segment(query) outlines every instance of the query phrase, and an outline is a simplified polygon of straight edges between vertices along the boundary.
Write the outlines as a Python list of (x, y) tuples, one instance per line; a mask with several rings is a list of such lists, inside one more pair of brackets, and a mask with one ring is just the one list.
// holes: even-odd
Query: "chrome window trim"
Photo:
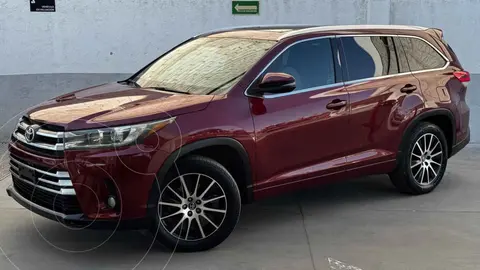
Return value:
[[(343, 81), (342, 83), (338, 83), (330, 84), (318, 87), (313, 87), (295, 91), (295, 94), (299, 94), (317, 90), (321, 90), (323, 89), (339, 87), (344, 85)], [(287, 96), (293, 94), (290, 92), (287, 93), (271, 94), (266, 95), (262, 96), (266, 99), (270, 99), (280, 97)]]
[(422, 40), (435, 50), (446, 62), (446, 63), (443, 67), (439, 68), (422, 70), (418, 71), (413, 71), (394, 74), (375, 77), (372, 77), (354, 80), (345, 81), (345, 85), (349, 84), (360, 83), (362, 82), (376, 80), (390, 78), (400, 76), (415, 74), (427, 72), (439, 71), (447, 69), (451, 63), (449, 59), (445, 55), (429, 42), (421, 37), (408, 35), (400, 35), (378, 34), (360, 34), (356, 35), (352, 34), (353, 35), (338, 35), (337, 38), (348, 37), (363, 37), (380, 36), (395, 37), (399, 37), (414, 38)]
[(369, 81), (373, 81), (377, 80), (386, 79), (394, 77), (402, 76), (407, 75), (411, 75), (411, 72), (406, 72), (402, 73), (395, 74), (389, 75), (387, 75), (375, 77), (364, 78), (362, 79), (352, 80), (344, 82), (345, 86), (357, 83), (360, 83)]
[(438, 71), (444, 70), (450, 66), (451, 62), (445, 54), (443, 53), (436, 47), (431, 43), (423, 38), (415, 36), (403, 35), (397, 35), (397, 37), (405, 37), (416, 38), (421, 40), (425, 42), (431, 47), (438, 53), (443, 57), (446, 62), (445, 66), (444, 66), (441, 68), (431, 69), (415, 71), (411, 71), (412, 74), (416, 74), (425, 72)]
[[(311, 91), (320, 90), (333, 87), (337, 87), (338, 84), (343, 85), (365, 82), (366, 81), (378, 80), (400, 76), (429, 72), (445, 70), (450, 66), (451, 62), (441, 51), (434, 46), (428, 41), (423, 38), (417, 36), (407, 35), (378, 34), (377, 34), (348, 34), (344, 35), (333, 35), (310, 38), (297, 41), (291, 44), (285, 48), (274, 57), (266, 66), (255, 78), (246, 89), (244, 92), (244, 96), (255, 98), (265, 98), (269, 99), (288, 96), (307, 92)], [(361, 37), (363, 36), (367, 36), (365, 37), (374, 36), (401, 37), (414, 38), (419, 39), (425, 42), (444, 58), (446, 62), (445, 66), (441, 68), (431, 69), (416, 71), (405, 72), (396, 74), (386, 75), (376, 77), (372, 77), (355, 80), (351, 80), (322, 86), (309, 88), (291, 92), (287, 93), (275, 94), (260, 96), (251, 95), (246, 92), (251, 88), (251, 87), (258, 79), (270, 66), (276, 59), (288, 49), (293, 46), (299, 43), (320, 39), (327, 38), (337, 38), (339, 39), (343, 37)]]
[[(378, 36), (397, 37), (413, 38), (422, 40), (435, 50), (447, 63), (443, 68), (436, 68), (439, 69), (443, 69), (450, 64), (450, 60), (437, 48), (431, 43), (423, 38), (418, 36), (406, 35), (400, 35), (382, 34), (348, 34), (344, 35), (337, 35), (337, 38), (350, 37), (365, 37)], [(429, 69), (432, 70), (437, 70), (435, 69)]]
[(36, 171), (45, 175), (46, 175), (59, 178), (70, 178), (70, 176), (68, 172), (64, 171), (57, 171), (54, 175), (54, 173), (47, 172), (42, 170), (28, 165), (24, 163), (19, 161), (15, 158), (11, 156), (10, 155), (10, 159), (14, 161), (14, 162), (23, 166), (27, 168), (32, 169)]
[(61, 195), (67, 195), (72, 196), (76, 195), (75, 191), (72, 186), (72, 188), (68, 188), (64, 189), (65, 188), (60, 189), (60, 191), (55, 190), (45, 187), (41, 186), (24, 179), (20, 177), (20, 175), (16, 173), (12, 170), (10, 170), (10, 173), (18, 179), (23, 182), (30, 185), (43, 190), (53, 193)]

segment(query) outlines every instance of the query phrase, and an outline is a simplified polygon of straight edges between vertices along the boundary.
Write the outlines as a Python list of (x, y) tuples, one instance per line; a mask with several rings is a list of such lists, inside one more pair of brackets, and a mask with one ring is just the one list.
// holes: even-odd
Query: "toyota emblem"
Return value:
[(32, 126), (28, 126), (25, 131), (25, 140), (30, 143), (31, 142), (33, 141), (35, 137), (36, 131)]

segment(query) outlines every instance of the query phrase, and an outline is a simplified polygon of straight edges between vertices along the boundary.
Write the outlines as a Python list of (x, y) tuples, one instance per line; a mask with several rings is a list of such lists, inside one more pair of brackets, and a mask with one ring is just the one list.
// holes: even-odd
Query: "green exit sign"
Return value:
[(255, 15), (259, 14), (259, 1), (232, 1), (232, 14), (244, 14)]

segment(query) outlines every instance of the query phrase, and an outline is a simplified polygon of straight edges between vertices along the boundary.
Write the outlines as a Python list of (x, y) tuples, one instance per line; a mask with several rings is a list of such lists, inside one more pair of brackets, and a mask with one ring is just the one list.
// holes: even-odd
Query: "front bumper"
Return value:
[[(163, 151), (155, 151), (147, 152), (135, 147), (109, 150), (103, 149), (83, 151), (65, 151), (65, 158), (55, 158), (40, 156), (30, 152), (12, 141), (9, 145), (9, 151), (12, 158), (22, 161), (23, 167), (37, 169), (35, 177), (39, 182), (47, 171), (61, 171), (61, 180), (63, 185), (70, 180), (68, 194), (63, 194), (65, 190), (58, 190), (58, 185), (51, 188), (56, 188), (60, 195), (55, 196), (56, 193), (45, 194), (45, 190), (55, 192), (49, 189), (39, 189), (38, 182), (21, 184), (25, 179), (18, 180), (19, 176), (12, 174), (12, 179), (17, 181), (7, 192), (15, 200), (28, 209), (47, 218), (74, 226), (82, 226), (115, 228), (119, 220), (127, 227), (142, 227), (152, 206), (148, 205), (149, 195), (155, 178), (155, 174), (159, 169), (167, 153)], [(107, 198), (114, 193), (118, 205), (113, 209), (107, 206)], [(77, 208), (67, 208), (73, 205), (72, 196), (77, 202)], [(56, 204), (60, 199), (66, 208), (60, 207)], [(129, 223), (140, 223), (140, 226), (130, 226)], [(26, 192), (26, 187), (30, 187), (30, 193)], [(32, 186), (37, 188), (31, 191)], [(50, 194), (50, 198), (45, 197)], [(95, 224), (91, 224), (93, 220)]]
[(58, 212), (52, 210), (36, 204), (25, 198), (16, 191), (14, 187), (11, 186), (7, 188), (7, 194), (24, 207), (37, 214), (48, 219), (59, 222), (66, 225), (66, 226), (79, 228), (100, 229), (106, 229), (110, 230), (121, 229), (142, 229), (150, 227), (150, 222), (147, 218), (131, 220), (111, 220), (89, 219), (82, 214), (76, 214), (68, 215)]

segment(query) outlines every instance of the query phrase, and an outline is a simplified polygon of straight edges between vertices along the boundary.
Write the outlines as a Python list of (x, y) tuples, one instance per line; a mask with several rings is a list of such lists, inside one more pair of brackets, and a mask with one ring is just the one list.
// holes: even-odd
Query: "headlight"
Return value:
[(161, 129), (175, 121), (175, 117), (160, 121), (126, 126), (107, 128), (66, 132), (64, 137), (65, 149), (79, 149), (90, 148), (113, 147), (118, 147), (128, 145), (134, 143), (140, 138), (144, 138), (153, 133)]

